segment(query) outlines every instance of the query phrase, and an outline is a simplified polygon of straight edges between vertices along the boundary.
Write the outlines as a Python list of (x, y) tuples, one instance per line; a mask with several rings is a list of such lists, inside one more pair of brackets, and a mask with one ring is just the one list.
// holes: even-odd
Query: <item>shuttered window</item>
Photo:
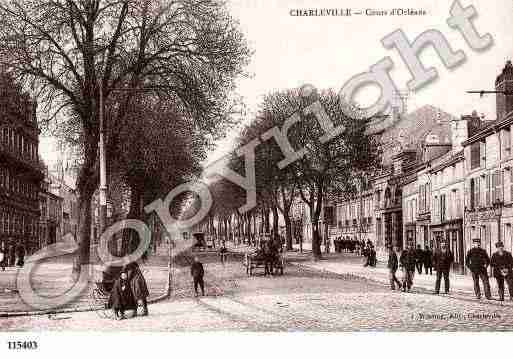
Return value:
[(490, 191), (491, 187), (490, 182), (490, 177), (487, 173), (484, 178), (485, 178), (486, 188), (485, 187), (486, 197), (486, 206), (490, 206), (491, 201), (490, 198)]
[(510, 170), (510, 203), (513, 203), (513, 168), (511, 169)]
[(502, 182), (503, 182), (502, 177), (502, 170), (497, 170), (496, 173), (496, 195), (495, 199), (501, 202), (503, 201), (503, 197)]
[(474, 180), (474, 191), (475, 189), (474, 196), (474, 201), (475, 207), (480, 207), (480, 182), (479, 177), (476, 177)]

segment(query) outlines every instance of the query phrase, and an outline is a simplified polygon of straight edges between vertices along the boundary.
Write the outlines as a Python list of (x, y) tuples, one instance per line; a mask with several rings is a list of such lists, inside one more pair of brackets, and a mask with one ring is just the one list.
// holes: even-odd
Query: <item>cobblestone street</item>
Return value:
[(207, 297), (194, 298), (189, 275), (188, 259), (184, 257), (175, 264), (173, 280), (174, 288), (172, 300), (150, 305), (150, 316), (117, 321), (105, 317), (102, 312), (91, 312), (29, 317), (0, 319), (0, 326), (3, 331), (25, 330), (82, 330), (207, 331), (232, 330), (257, 331), (353, 331), (365, 330), (388, 331), (468, 331), (511, 330), (513, 326), (513, 303), (509, 301), (502, 305), (497, 301), (479, 301), (469, 296), (436, 296), (423, 289), (416, 289), (411, 293), (393, 292), (383, 284), (351, 275), (334, 274), (291, 264), (286, 267), (284, 276), (266, 277), (260, 274), (252, 277), (247, 276), (239, 255), (233, 255), (223, 267), (215, 254), (201, 253), (199, 258), (205, 264)]

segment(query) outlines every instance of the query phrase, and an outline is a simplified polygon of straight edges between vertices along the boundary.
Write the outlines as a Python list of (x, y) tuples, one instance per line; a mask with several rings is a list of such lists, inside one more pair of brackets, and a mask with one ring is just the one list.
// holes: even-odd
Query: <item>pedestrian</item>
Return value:
[(422, 250), (420, 245), (417, 245), (417, 248), (415, 252), (416, 254), (416, 267), (419, 274), (422, 274), (422, 270), (424, 259), (424, 251)]
[(481, 295), (479, 280), (480, 278), (482, 280), (486, 299), (491, 299), (491, 294), (487, 268), (490, 263), (489, 257), (486, 251), (481, 248), (481, 242), (479, 238), (475, 238), (472, 242), (473, 247), (467, 253), (465, 261), (466, 265), (472, 273), (472, 277), (474, 285), (474, 291), (477, 298), (480, 299)]
[(427, 247), (427, 245), (425, 249), (423, 252), (424, 262), (425, 274), (427, 275), (429, 270), (429, 274), (432, 275), (433, 263), (433, 253), (431, 249), (431, 247)]
[(12, 267), (14, 267), (16, 263), (16, 256), (15, 247), (14, 243), (11, 242), (10, 246), (9, 244), (8, 255), (8, 265)]
[[(124, 271), (126, 271), (131, 290), (137, 307), (141, 307), (143, 308), (142, 316), (148, 316), (148, 306), (147, 299), (149, 296), (149, 292), (146, 281), (143, 274), (140, 269), (138, 263), (134, 261), (130, 263), (125, 267)], [(134, 316), (137, 316), (137, 308), (134, 312)]]
[(407, 244), (407, 249), (403, 250), (400, 257), (400, 264), (402, 268), (403, 273), (402, 284), (402, 290), (410, 292), (411, 288), (413, 284), (413, 280), (415, 272), (415, 266), (416, 260), (415, 251), (412, 243)]
[(275, 248), (271, 240), (267, 240), (263, 245), (264, 255), (265, 268), (264, 275), (274, 275), (275, 250)]
[(2, 242), (0, 246), (0, 266), (2, 269), (2, 271), (6, 271), (5, 270), (7, 259), (7, 250), (5, 244), (5, 242)]
[(506, 280), (511, 301), (513, 301), (513, 258), (510, 252), (504, 250), (504, 244), (501, 242), (497, 242), (495, 246), (496, 246), (497, 250), (492, 256), (491, 261), (491, 266), (493, 269), (493, 275), (496, 279), (498, 287), (499, 295), (499, 300), (504, 302), (504, 283)]
[(221, 262), (224, 267), (226, 260), (226, 256), (227, 258), (228, 251), (225, 245), (225, 244), (224, 240), (221, 247), (219, 250), (219, 254), (221, 261)]
[(24, 265), (24, 259), (26, 252), (25, 247), (21, 241), (20, 239), (16, 247), (16, 256), (18, 259), (16, 266), (23, 267)]
[(399, 248), (396, 246), (390, 246), (389, 249), (389, 253), (387, 267), (389, 270), (389, 274), (390, 284), (391, 290), (395, 290), (395, 284), (397, 283), (398, 288), (400, 291), (402, 286), (400, 281), (398, 280), (396, 276), (396, 272), (399, 266), (399, 258), (397, 253), (399, 252)]
[(204, 290), (204, 269), (203, 265), (196, 256), (193, 258), (193, 262), (190, 269), (193, 280), (194, 288), (196, 298), (198, 295), (198, 285), (201, 289), (202, 295), (203, 297), (205, 295)]
[(376, 267), (377, 261), (376, 256), (376, 252), (374, 248), (374, 246), (371, 242), (369, 250), (369, 265), (372, 267)]
[(112, 290), (107, 304), (107, 308), (112, 308), (114, 313), (114, 318), (117, 320), (121, 320), (126, 319), (125, 314), (125, 310), (136, 310), (136, 304), (128, 278), (128, 275), (126, 271), (122, 271), (118, 279), (116, 280)]
[(449, 294), (450, 286), (449, 274), (451, 266), (454, 260), (454, 257), (452, 253), (447, 247), (447, 243), (442, 241), (440, 250), (436, 250), (433, 260), (436, 272), (435, 294), (439, 295), (442, 275), (444, 279), (444, 284), (445, 294)]

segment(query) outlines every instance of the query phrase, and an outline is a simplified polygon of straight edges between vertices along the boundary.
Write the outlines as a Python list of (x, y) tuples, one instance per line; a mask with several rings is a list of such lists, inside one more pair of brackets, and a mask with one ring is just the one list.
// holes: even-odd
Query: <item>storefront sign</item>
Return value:
[(498, 217), (494, 212), (493, 210), (486, 210), (488, 211), (475, 212), (467, 213), (465, 218), (465, 222), (468, 223), (472, 223), (486, 221), (495, 221), (499, 218)]

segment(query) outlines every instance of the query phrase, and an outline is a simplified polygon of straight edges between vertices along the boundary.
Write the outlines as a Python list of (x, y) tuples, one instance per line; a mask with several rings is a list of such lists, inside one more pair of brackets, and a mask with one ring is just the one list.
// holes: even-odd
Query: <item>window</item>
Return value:
[(442, 194), (440, 197), (440, 219), (442, 222), (446, 220), (446, 198), (445, 194)]
[(511, 134), (510, 127), (506, 127), (508, 128), (504, 128), (502, 134), (501, 138), (502, 142), (503, 156), (505, 158), (509, 157), (511, 154)]
[(513, 203), (513, 169), (510, 169), (510, 203)]
[[(490, 176), (487, 174), (485, 174), (484, 177), (484, 181), (486, 185), (484, 189), (485, 193), (485, 204), (486, 206), (490, 206), (491, 201), (490, 200), (490, 195), (491, 185)], [(494, 191), (496, 189), (492, 188), (492, 194)], [(492, 195), (493, 198), (493, 193)]]
[(478, 142), (471, 144), (470, 149), (470, 155), (471, 169), (479, 168), (480, 164), (480, 143), (476, 143)]
[(479, 197), (480, 192), (479, 189), (479, 177), (475, 177), (477, 178), (472, 178), (470, 181), (470, 209), (474, 209), (480, 206)]
[(435, 218), (435, 222), (438, 218), (438, 196), (435, 196), (433, 200), (433, 207), (432, 205), (433, 211), (433, 217)]
[(494, 172), (495, 182), (495, 196), (493, 197), (494, 201), (503, 201), (502, 182), (502, 170), (498, 170)]
[(456, 189), (454, 190), (453, 191), (454, 195), (454, 199), (455, 209), (454, 217), (460, 217), (462, 212), (460, 195), (459, 191)]
[(486, 141), (484, 140), (479, 143), (480, 145), (480, 166), (481, 168), (485, 168), (486, 166)]

